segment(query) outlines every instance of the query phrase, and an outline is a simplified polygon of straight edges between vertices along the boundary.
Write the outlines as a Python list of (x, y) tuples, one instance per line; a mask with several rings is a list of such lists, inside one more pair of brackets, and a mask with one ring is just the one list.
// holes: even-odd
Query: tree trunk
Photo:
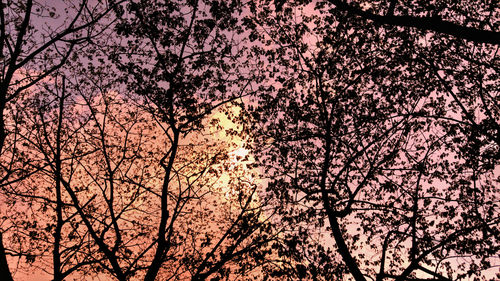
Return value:
[(3, 242), (2, 234), (0, 231), (0, 280), (9, 281), (13, 281), (13, 279), (9, 269), (6, 257), (5, 247), (4, 249)]

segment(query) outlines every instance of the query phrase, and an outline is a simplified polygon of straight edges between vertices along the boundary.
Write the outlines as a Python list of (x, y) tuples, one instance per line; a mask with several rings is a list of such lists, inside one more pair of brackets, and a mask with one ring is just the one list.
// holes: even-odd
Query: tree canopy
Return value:
[(379, 280), (495, 280), (499, 278), (500, 194), (499, 1), (434, 1), (257, 0), (243, 1), (193, 0), (59, 1), (6, 0), (1, 3), (0, 160), (0, 280), (34, 280), (34, 274), (50, 280)]

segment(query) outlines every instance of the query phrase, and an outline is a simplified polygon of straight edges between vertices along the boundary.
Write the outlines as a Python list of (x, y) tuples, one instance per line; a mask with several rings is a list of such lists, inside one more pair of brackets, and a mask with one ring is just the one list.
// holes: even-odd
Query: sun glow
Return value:
[[(250, 140), (249, 137), (242, 134), (242, 125), (233, 120), (240, 120), (241, 109), (236, 106), (228, 106), (213, 114), (210, 119), (210, 138), (217, 141), (223, 149), (227, 159), (224, 164), (220, 165), (221, 174), (217, 181), (217, 185), (220, 190), (223, 199), (230, 204), (238, 204), (237, 199), (242, 194), (251, 195), (255, 187), (258, 183), (256, 174), (258, 170), (250, 166), (255, 161), (247, 145)], [(256, 204), (259, 198), (254, 198)], [(253, 196), (257, 196), (256, 192)]]

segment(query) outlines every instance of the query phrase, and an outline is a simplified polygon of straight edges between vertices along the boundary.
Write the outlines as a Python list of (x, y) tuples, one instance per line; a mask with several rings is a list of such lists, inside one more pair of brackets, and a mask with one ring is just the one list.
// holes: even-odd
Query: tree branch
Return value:
[(339, 9), (372, 21), (380, 24), (404, 27), (414, 27), (421, 30), (430, 31), (450, 35), (454, 37), (478, 43), (485, 43), (499, 45), (500, 43), (500, 33), (498, 32), (478, 29), (461, 25), (443, 20), (439, 17), (433, 17), (401, 16), (395, 16), (391, 13), (384, 15), (375, 14), (349, 4), (341, 0), (329, 0), (329, 2), (333, 4)]

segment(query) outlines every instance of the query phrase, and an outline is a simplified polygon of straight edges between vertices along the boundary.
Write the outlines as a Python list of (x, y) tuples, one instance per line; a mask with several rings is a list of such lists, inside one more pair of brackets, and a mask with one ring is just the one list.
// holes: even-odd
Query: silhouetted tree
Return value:
[[(156, 120), (163, 131), (162, 137), (167, 148), (157, 161), (164, 171), (161, 185), (154, 193), (159, 199), (149, 215), (151, 220), (157, 218), (148, 246), (141, 255), (145, 256), (140, 266), (145, 271), (144, 280), (153, 280), (160, 278), (203, 280), (208, 278), (231, 279), (239, 275), (243, 278), (262, 263), (270, 251), (266, 245), (276, 238), (267, 217), (273, 212), (264, 213), (265, 202), (259, 202), (258, 184), (247, 181), (242, 173), (228, 169), (227, 155), (229, 147), (220, 147), (203, 139), (197, 140), (197, 135), (206, 133), (209, 116), (227, 106), (226, 113), (231, 115), (231, 107), (251, 92), (252, 75), (242, 62), (241, 28), (237, 27), (237, 16), (241, 9), (239, 1), (168, 1), (161, 3), (154, 1), (129, 1), (123, 10), (116, 10), (121, 19), (116, 29), (122, 44), (113, 50), (110, 57), (116, 64), (117, 68), (126, 74), (124, 80), (128, 90), (144, 99), (145, 107)], [(223, 183), (226, 189), (237, 193), (238, 197), (230, 197), (230, 203), (217, 203), (218, 197), (212, 186)], [(221, 174), (216, 165), (227, 166), (222, 170), (232, 178), (229, 182), (216, 183)], [(123, 280), (129, 278), (130, 271), (122, 269), (114, 269), (113, 274)], [(237, 130), (227, 130), (244, 139)], [(211, 199), (216, 210), (206, 205)], [(198, 210), (195, 206), (203, 206), (204, 210)], [(200, 215), (204, 221), (198, 221)], [(219, 222), (224, 217), (225, 223)]]
[[(90, 40), (102, 30), (96, 25), (109, 13), (114, 2), (89, 3), (85, 1), (79, 1), (75, 3), (71, 1), (63, 1), (56, 7), (30, 0), (24, 1), (8, 1), (1, 1), (0, 14), (0, 45), (2, 64), (2, 74), (0, 80), (0, 152), (4, 159), (2, 165), (2, 185), (8, 184), (8, 180), (17, 171), (9, 170), (11, 166), (8, 162), (17, 162), (17, 149), (6, 152), (5, 142), (8, 135), (16, 135), (7, 129), (5, 114), (8, 107), (14, 103), (28, 89), (49, 76), (63, 66), (76, 46)], [(5, 259), (0, 257), (1, 278), (7, 280), (13, 280)], [(6, 249), (1, 245), (1, 250)], [(15, 144), (9, 147), (15, 148)], [(4, 241), (0, 239), (0, 244)], [(11, 252), (7, 248), (7, 253)], [(5, 254), (2, 250), (0, 254)]]
[[(255, 1), (252, 12), (257, 16), (247, 19), (251, 39), (264, 43), (259, 50), (268, 69), (268, 90), (259, 96), (255, 113), (260, 133), (260, 161), (271, 179), (268, 189), (278, 205), (285, 207), (281, 215), (306, 229), (312, 219), (317, 227), (330, 231), (338, 256), (355, 280), (375, 279), (380, 280), (446, 280), (480, 276), (495, 265), (494, 257), (498, 249), (498, 186), (495, 169), (498, 165), (497, 125), (499, 120), (497, 103), (498, 69), (495, 46), (460, 42), (442, 36), (430, 37), (418, 30), (409, 31), (388, 26), (381, 27), (359, 17), (351, 17), (345, 5), (330, 6), (327, 1), (293, 1), (282, 3), (275, 10), (275, 1)], [(454, 11), (453, 7), (443, 7), (442, 13)], [(476, 6), (463, 3), (462, 11)]]

